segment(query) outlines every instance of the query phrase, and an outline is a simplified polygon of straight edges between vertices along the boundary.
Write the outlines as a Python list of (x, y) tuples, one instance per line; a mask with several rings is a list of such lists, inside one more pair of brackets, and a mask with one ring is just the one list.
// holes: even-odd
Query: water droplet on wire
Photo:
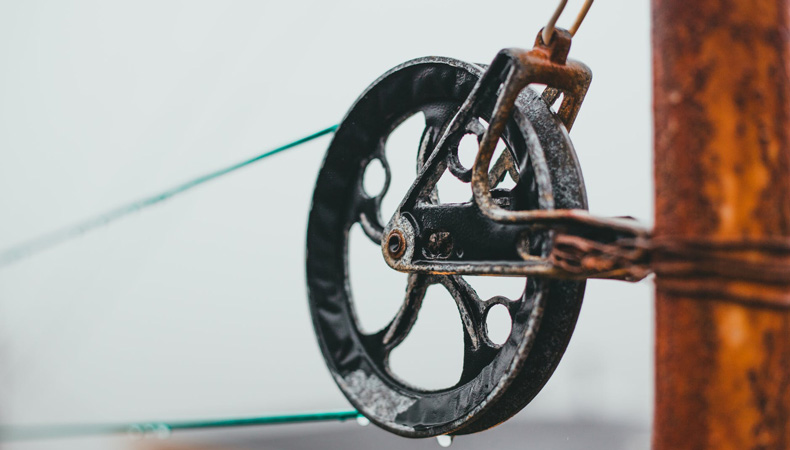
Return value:
[(370, 420), (366, 417), (361, 415), (357, 417), (357, 423), (361, 426), (367, 426), (370, 424)]
[(127, 433), (128, 437), (134, 440), (140, 440), (144, 438), (145, 434), (144, 429), (139, 425), (135, 425), (128, 426)]
[(172, 432), (171, 428), (167, 425), (163, 423), (154, 425), (153, 434), (159, 439), (167, 439), (171, 436)]
[(447, 448), (451, 446), (453, 441), (453, 437), (448, 435), (442, 435), (436, 437), (437, 443), (438, 443), (440, 447)]

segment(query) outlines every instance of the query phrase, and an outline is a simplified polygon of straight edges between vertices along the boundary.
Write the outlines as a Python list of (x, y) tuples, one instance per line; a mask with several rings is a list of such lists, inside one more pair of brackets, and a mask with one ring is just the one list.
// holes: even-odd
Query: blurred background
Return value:
[[(434, 54), (487, 64), (502, 47), (529, 47), (555, 7), (554, 1), (251, 1), (4, 1), (0, 10), (0, 250), (338, 123), (364, 88), (389, 68), (412, 58)], [(4, 425), (113, 422), (228, 417), (350, 408), (326, 369), (313, 333), (307, 306), (304, 269), (306, 222), (314, 183), (329, 135), (251, 166), (83, 236), (0, 269), (0, 420)], [(545, 389), (524, 411), (502, 427), (457, 441), (453, 448), (648, 448), (652, 401), (652, 282), (589, 281), (581, 318), (564, 359)], [(587, 184), (591, 211), (600, 215), (630, 215), (652, 224), (650, 21), (648, 2), (601, 0), (595, 3), (574, 41), (571, 55), (593, 68), (593, 84), (572, 133)], [(435, 442), (414, 442), (348, 423), (173, 434), (164, 448), (199, 445), (233, 448), (390, 448), (436, 448)], [(409, 381), (429, 387), (446, 384), (460, 368), (461, 331), (451, 300), (427, 302), (413, 334), (393, 356), (393, 370)], [(356, 245), (351, 233), (351, 279), (363, 326), (383, 326), (401, 301), (405, 278), (387, 269), (376, 247)], [(122, 448), (164, 445), (119, 437), (2, 444), (9, 449)], [(408, 120), (390, 140), (409, 149), (405, 165), (412, 164), (422, 124)], [(515, 288), (512, 280), (489, 279), (478, 288), (505, 295)], [(568, 28), (583, 0), (571, 0), (559, 25)]]

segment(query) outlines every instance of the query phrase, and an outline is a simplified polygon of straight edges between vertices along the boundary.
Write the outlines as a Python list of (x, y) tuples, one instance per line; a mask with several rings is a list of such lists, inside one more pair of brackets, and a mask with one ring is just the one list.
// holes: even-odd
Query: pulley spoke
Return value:
[(380, 210), (382, 201), (389, 189), (391, 183), (392, 175), (389, 163), (386, 156), (384, 141), (381, 141), (377, 147), (373, 157), (367, 162), (362, 175), (363, 185), (369, 167), (374, 161), (378, 161), (381, 165), (384, 171), (384, 176), (383, 185), (380, 191), (374, 196), (370, 193), (366, 192), (364, 187), (360, 186), (356, 196), (356, 215), (361, 226), (364, 232), (376, 245), (380, 245), (384, 227), (382, 220), (382, 215)]
[(482, 345), (474, 349), (469, 345), (466, 339), (463, 360), (463, 369), (459, 382), (464, 383), (478, 376), (483, 368), (489, 364), (498, 354), (500, 348), (487, 345)]
[(485, 134), (486, 128), (480, 121), (480, 119), (475, 117), (467, 125), (467, 130), (476, 135), (479, 141), (483, 136)]
[[(417, 172), (418, 174), (434, 149), (437, 142), (440, 137), (441, 129), (435, 126), (426, 126), (421, 138), (419, 145), (417, 161)], [(427, 196), (426, 202), (433, 204), (439, 204), (438, 190), (434, 187)]]
[[(504, 175), (509, 174), (514, 181), (518, 183), (519, 175), (512, 153), (508, 147), (501, 154), (497, 160), (492, 166), (489, 172), (489, 186), (491, 190), (504, 180)], [(479, 119), (475, 118), (467, 124), (467, 130), (476, 135), (478, 140), (479, 145), (487, 128), (481, 123)]]
[(357, 204), (359, 222), (364, 232), (375, 245), (380, 245), (383, 232), (384, 226), (381, 222), (381, 215), (379, 211), (380, 207), (380, 198), (362, 198), (360, 197)]
[(433, 128), (440, 132), (435, 135), (435, 140), (438, 141), (438, 139), (445, 126), (449, 124), (456, 112), (454, 109), (449, 109), (445, 107), (433, 107), (424, 109), (424, 113), (426, 124), (426, 128)]
[(418, 173), (429, 157), (435, 146), (440, 136), (441, 130), (440, 128), (434, 126), (426, 125), (420, 140), (418, 151), (417, 164), (417, 171)]
[(514, 181), (518, 183), (519, 177), (518, 168), (516, 167), (511, 153), (509, 149), (505, 149), (493, 165), (489, 172), (489, 188), (492, 189), (502, 182), (506, 174), (509, 174)]
[(471, 348), (475, 350), (479, 348), (482, 344), (484, 330), (483, 315), (483, 303), (474, 288), (459, 275), (443, 275), (438, 277), (439, 282), (446, 288), (455, 300), (462, 320), (465, 334), (469, 341)]
[(410, 274), (408, 278), (408, 283), (404, 302), (395, 317), (388, 326), (378, 333), (381, 335), (381, 342), (386, 350), (389, 351), (401, 343), (410, 332), (416, 320), (428, 287), (433, 283), (433, 277), (428, 275), (420, 274)]

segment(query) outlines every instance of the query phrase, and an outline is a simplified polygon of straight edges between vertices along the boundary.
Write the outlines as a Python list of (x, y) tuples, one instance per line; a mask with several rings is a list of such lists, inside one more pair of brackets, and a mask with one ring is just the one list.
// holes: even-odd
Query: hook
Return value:
[[(544, 43), (548, 44), (551, 39), (554, 32), (556, 23), (564, 10), (569, 0), (562, 0), (544, 28), (542, 34), (542, 38)], [(573, 25), (569, 30), (571, 37), (575, 35), (591, 7), (594, 0), (586, 0)]]

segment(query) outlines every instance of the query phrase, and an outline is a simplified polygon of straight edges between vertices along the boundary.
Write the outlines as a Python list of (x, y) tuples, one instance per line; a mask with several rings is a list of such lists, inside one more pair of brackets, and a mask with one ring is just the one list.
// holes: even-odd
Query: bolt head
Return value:
[(405, 252), (406, 248), (406, 244), (403, 234), (398, 230), (394, 230), (388, 235), (386, 249), (389, 256), (394, 259), (400, 259)]

